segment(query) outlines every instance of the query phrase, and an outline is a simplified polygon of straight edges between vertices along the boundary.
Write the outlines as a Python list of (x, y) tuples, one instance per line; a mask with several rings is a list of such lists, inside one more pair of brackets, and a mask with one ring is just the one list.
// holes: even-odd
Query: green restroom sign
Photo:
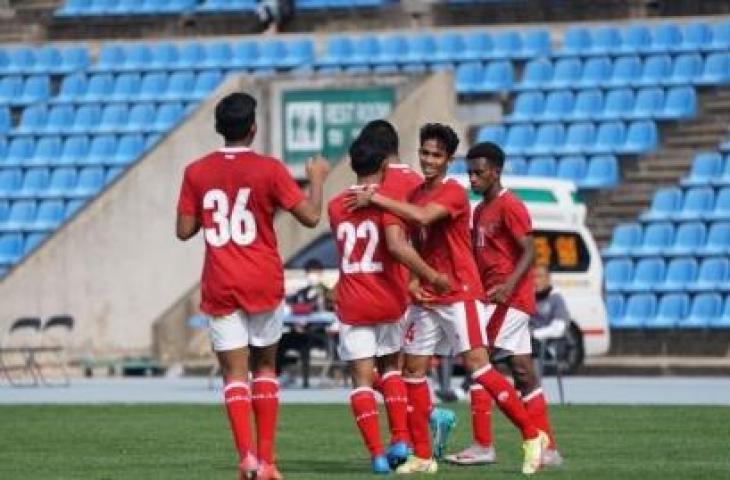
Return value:
[(346, 153), (352, 140), (357, 136), (361, 128), (371, 120), (389, 116), (395, 103), (395, 93), (392, 87), (375, 87), (377, 88), (303, 90), (285, 91), (282, 98), (283, 140), (283, 159), (288, 163), (302, 162), (319, 152), (331, 161), (337, 161)]

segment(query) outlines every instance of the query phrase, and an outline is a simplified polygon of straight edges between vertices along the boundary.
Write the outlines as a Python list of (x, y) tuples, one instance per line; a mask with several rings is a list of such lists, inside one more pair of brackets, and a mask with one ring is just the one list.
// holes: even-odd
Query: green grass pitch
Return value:
[[(235, 456), (222, 407), (185, 405), (132, 406), (0, 406), (0, 479), (106, 480), (175, 479), (235, 479)], [(562, 469), (540, 473), (542, 478), (587, 479), (727, 479), (730, 471), (730, 456), (727, 449), (730, 407), (565, 406), (552, 408), (552, 417), (566, 462)], [(346, 405), (284, 405), (281, 412), (278, 440), (279, 466), (287, 479), (372, 479), (364, 449)], [(442, 463), (437, 478), (454, 479), (494, 479), (519, 478), (520, 443), (516, 433), (499, 414), (495, 413), (495, 433), (499, 464), (487, 467), (453, 467)], [(461, 404), (456, 407), (460, 422), (450, 443), (451, 451), (468, 443), (470, 427), (467, 406)]]

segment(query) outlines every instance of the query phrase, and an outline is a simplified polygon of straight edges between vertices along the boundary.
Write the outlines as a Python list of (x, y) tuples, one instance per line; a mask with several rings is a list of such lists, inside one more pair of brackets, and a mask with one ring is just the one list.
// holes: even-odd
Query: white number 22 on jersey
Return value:
[[(365, 273), (375, 273), (383, 271), (383, 266), (381, 262), (374, 262), (373, 257), (379, 242), (379, 232), (377, 227), (374, 222), (367, 220), (356, 226), (349, 222), (343, 222), (338, 225), (337, 234), (338, 241), (344, 241), (342, 260), (342, 270), (344, 274)], [(355, 245), (358, 239), (368, 239), (361, 261), (359, 262), (353, 262), (351, 258)]]
[(214, 210), (212, 217), (215, 227), (206, 228), (204, 232), (207, 243), (214, 247), (221, 247), (227, 244), (231, 240), (239, 246), (245, 246), (250, 244), (256, 239), (256, 225), (254, 217), (251, 211), (246, 209), (251, 190), (250, 188), (241, 188), (238, 192), (234, 203), (232, 212), (230, 212), (228, 197), (224, 191), (217, 189), (210, 190), (205, 194), (202, 207), (206, 210)]

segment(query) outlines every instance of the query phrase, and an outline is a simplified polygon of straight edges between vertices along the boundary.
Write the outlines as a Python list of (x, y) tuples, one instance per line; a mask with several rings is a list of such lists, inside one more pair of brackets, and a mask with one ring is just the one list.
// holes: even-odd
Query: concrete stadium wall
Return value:
[[(174, 236), (176, 202), (184, 166), (193, 159), (220, 146), (220, 141), (213, 129), (213, 111), (215, 103), (224, 94), (242, 87), (251, 92), (254, 87), (241, 78), (230, 78), (183, 123), (101, 195), (93, 201), (0, 282), (0, 332), (4, 332), (10, 322), (19, 316), (70, 313), (78, 322), (73, 336), (74, 350), (82, 355), (148, 352), (151, 345), (150, 329), (153, 321), (197, 284), (202, 263), (203, 247), (200, 237), (182, 245)], [(267, 136), (264, 127), (261, 137)]]

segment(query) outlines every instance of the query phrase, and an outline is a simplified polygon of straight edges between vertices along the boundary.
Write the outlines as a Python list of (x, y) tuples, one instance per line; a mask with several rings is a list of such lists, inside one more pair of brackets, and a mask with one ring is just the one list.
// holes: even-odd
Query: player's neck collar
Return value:
[(224, 153), (231, 154), (249, 152), (252, 150), (250, 147), (240, 146), (236, 146), (238, 147), (223, 147), (219, 149), (219, 152)]
[(504, 187), (502, 187), (497, 196), (500, 197), (506, 193), (507, 193), (508, 189)]

